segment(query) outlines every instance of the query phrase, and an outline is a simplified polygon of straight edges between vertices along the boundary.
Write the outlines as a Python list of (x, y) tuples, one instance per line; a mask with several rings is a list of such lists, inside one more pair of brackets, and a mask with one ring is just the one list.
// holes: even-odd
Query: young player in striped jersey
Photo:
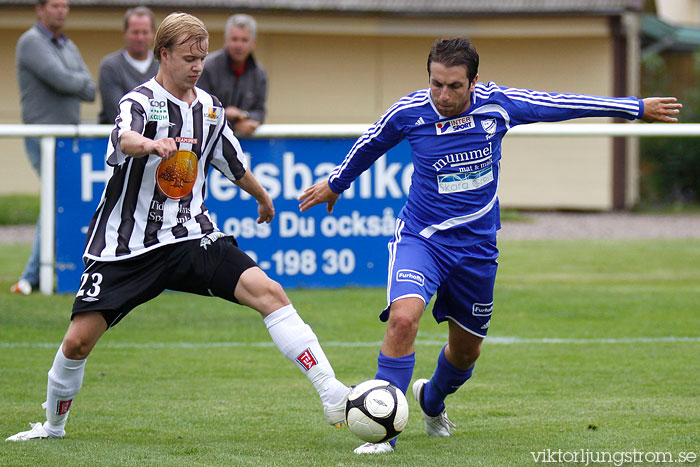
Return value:
[[(452, 38), (435, 42), (428, 58), (429, 88), (415, 92), (399, 100), (359, 138), (341, 164), (333, 170), (328, 179), (307, 189), (299, 198), (301, 212), (321, 203), (331, 212), (341, 193), (380, 156), (404, 139), (410, 141), (414, 169), (408, 198), (397, 220), (394, 238), (389, 244), (388, 306), (379, 317), (388, 324), (378, 359), (377, 379), (387, 380), (406, 392), (412, 377), (414, 362), (414, 344), (420, 317), (434, 293), (438, 293), (432, 313), (438, 322), (448, 321), (450, 337), (437, 358), (437, 367), (430, 380), (419, 379), (413, 383), (413, 393), (422, 408), (427, 434), (434, 436), (450, 436), (454, 424), (447, 418), (444, 401), (470, 378), (490, 323), (493, 305), (493, 291), (497, 266), (496, 232), (500, 227), (498, 192), (502, 139), (509, 129), (517, 125), (544, 121), (551, 122), (583, 117), (617, 117), (650, 121), (675, 122), (681, 106), (674, 98), (613, 98), (571, 94), (553, 94), (478, 83), (478, 54), (467, 38)], [(359, 454), (394, 451), (394, 443), (364, 444), (354, 451)]]
[(260, 313), (278, 349), (304, 372), (320, 396), (328, 423), (338, 426), (343, 423), (348, 388), (336, 379), (332, 368), (311, 328), (300, 318), (279, 284), (271, 280), (237, 245), (236, 240), (218, 231), (203, 203), (205, 176), (211, 164), (257, 200), (259, 222), (270, 222), (274, 215), (273, 201), (243, 163), (241, 148), (224, 116), (223, 109), (216, 98), (195, 87), (203, 67), (208, 48), (208, 33), (200, 20), (184, 13), (173, 13), (165, 19), (156, 33), (154, 52), (161, 65), (156, 77), (123, 97), (108, 149), (107, 162), (115, 168), (89, 229), (84, 257), (86, 266), (74, 304), (71, 322), (48, 375), (45, 423), (31, 424), (33, 429), (8, 437), (9, 441), (64, 437), (64, 428), (71, 404), (82, 384), (86, 358), (104, 332), (116, 324), (132, 309), (168, 289), (215, 296), (253, 308)]

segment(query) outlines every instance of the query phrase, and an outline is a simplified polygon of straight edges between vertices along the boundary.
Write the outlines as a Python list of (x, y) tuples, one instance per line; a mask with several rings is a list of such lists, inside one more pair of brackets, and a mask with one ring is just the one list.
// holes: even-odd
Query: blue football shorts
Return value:
[(498, 251), (495, 238), (467, 247), (448, 246), (433, 242), (407, 229), (402, 220), (398, 219), (393, 240), (389, 244), (389, 270), (387, 290), (387, 308), (379, 315), (382, 321), (388, 321), (390, 304), (399, 299), (413, 297), (422, 299), (426, 306), (436, 292), (437, 296), (433, 309), (433, 315), (437, 322), (451, 320), (467, 331), (479, 337), (485, 337), (489, 326), (493, 308), (493, 295), (497, 266)]

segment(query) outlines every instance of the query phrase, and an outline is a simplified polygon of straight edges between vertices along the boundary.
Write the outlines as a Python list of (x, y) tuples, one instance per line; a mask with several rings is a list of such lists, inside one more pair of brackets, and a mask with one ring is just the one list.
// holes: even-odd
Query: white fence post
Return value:
[(41, 184), (40, 207), (40, 260), (39, 283), (41, 293), (47, 295), (53, 294), (54, 285), (55, 241), (55, 150), (56, 138), (52, 136), (42, 136), (41, 141)]

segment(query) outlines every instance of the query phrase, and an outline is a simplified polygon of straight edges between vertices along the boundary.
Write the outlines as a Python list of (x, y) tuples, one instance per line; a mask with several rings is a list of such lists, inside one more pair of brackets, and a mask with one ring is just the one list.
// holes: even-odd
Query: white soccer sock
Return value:
[(317, 338), (311, 327), (306, 324), (297, 313), (291, 304), (277, 310), (265, 317), (264, 321), (271, 336), (279, 351), (296, 364), (301, 371), (306, 375), (318, 393), (324, 405), (334, 405), (341, 401), (347, 391), (347, 387), (335, 378), (334, 371), (319, 343)]
[(65, 357), (63, 353), (61, 344), (58, 350), (51, 368), (48, 374), (47, 394), (46, 403), (46, 414), (47, 420), (43, 427), (51, 434), (62, 435), (72, 401), (75, 396), (81, 388), (82, 384), (86, 359), (78, 360), (72, 360)]

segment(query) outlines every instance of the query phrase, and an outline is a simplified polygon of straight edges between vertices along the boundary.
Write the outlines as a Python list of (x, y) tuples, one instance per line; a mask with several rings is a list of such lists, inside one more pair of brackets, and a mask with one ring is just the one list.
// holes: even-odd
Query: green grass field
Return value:
[[(83, 388), (72, 407), (65, 440), (0, 444), (0, 465), (133, 466), (296, 465), (505, 466), (534, 465), (533, 452), (669, 453), (676, 460), (700, 455), (700, 239), (648, 241), (503, 241), (493, 320), (472, 380), (447, 401), (448, 413), (459, 428), (450, 439), (427, 438), (417, 404), (409, 396), (410, 421), (393, 454), (369, 457), (351, 453), (360, 442), (345, 429), (337, 430), (324, 424), (321, 406), (310, 384), (273, 346), (258, 314), (220, 300), (168, 293), (134, 311), (102, 339), (88, 361)], [(67, 324), (72, 296), (13, 297), (6, 291), (22, 268), (29, 245), (0, 245), (0, 436), (5, 437), (28, 428), (27, 422), (42, 421), (47, 372)], [(384, 289), (289, 290), (290, 297), (306, 321), (312, 325), (340, 378), (350, 385), (373, 377), (384, 327), (375, 316), (385, 303)], [(428, 311), (422, 321), (416, 348), (416, 377), (430, 377), (438, 351), (446, 338), (446, 325), (437, 326)]]
[(0, 225), (12, 225), (35, 224), (38, 218), (40, 210), (40, 199), (39, 195), (21, 194), (16, 194), (12, 195), (0, 195)]

